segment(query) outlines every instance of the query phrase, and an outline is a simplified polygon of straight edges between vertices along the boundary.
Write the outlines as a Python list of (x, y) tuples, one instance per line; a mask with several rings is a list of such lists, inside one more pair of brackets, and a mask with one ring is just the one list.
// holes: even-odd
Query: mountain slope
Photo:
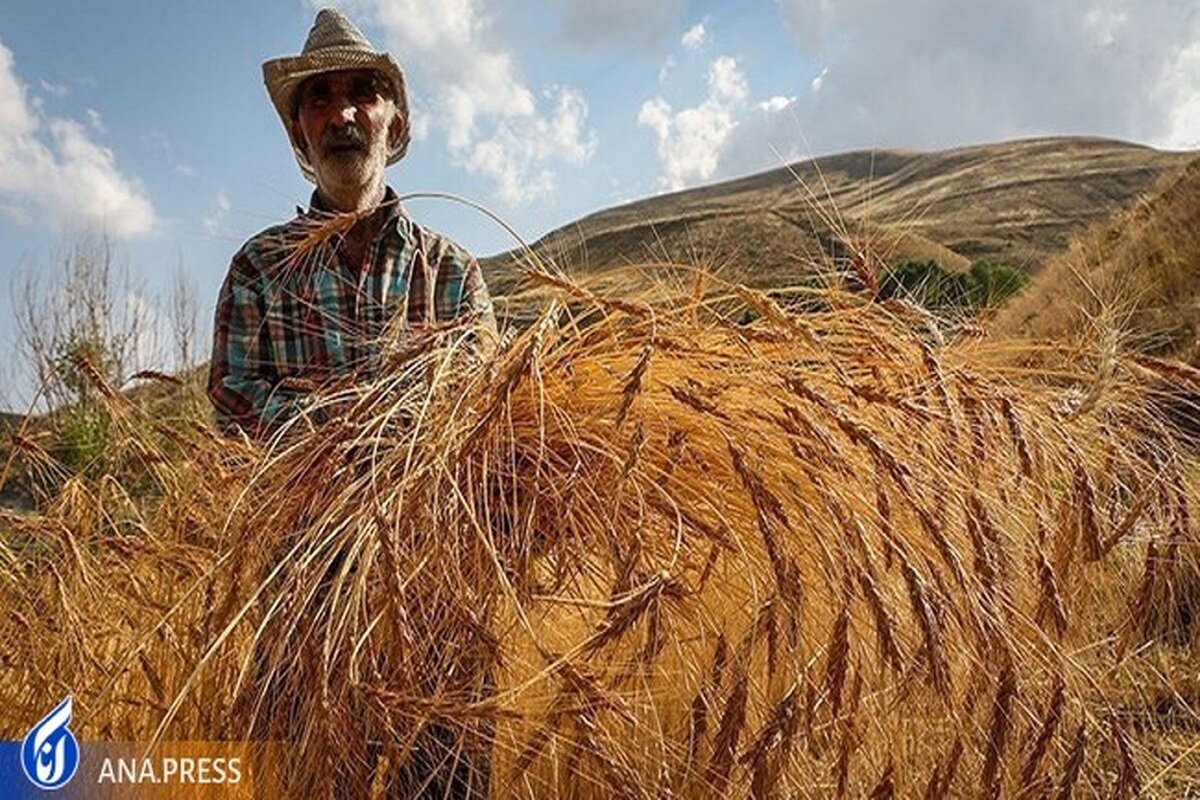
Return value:
[(1070, 249), (1054, 258), (1021, 296), (1016, 297), (994, 320), (995, 329), (1004, 333), (1056, 338), (1083, 332), (1091, 320), (1108, 314), (1106, 321), (1119, 325), (1142, 351), (1200, 364), (1200, 158), (1194, 158), (1184, 169), (1164, 180), (1158, 193), (1097, 225), (1071, 245)]
[[(828, 264), (845, 238), (868, 246), (887, 263), (910, 257), (933, 259), (948, 269), (960, 269), (978, 259), (999, 261), (1033, 271), (1091, 224), (1125, 207), (1163, 175), (1182, 167), (1192, 156), (1102, 139), (1060, 137), (1009, 142), (930, 153), (896, 151), (854, 152), (803, 162), (750, 177), (643, 200), (598, 212), (546, 235), (533, 246), (538, 255), (551, 257), (570, 274), (596, 276), (623, 265), (667, 261), (714, 268), (727, 277), (761, 287), (787, 284), (803, 277), (813, 264)], [(485, 275), (499, 295), (514, 289), (519, 253), (512, 252), (484, 260)]]

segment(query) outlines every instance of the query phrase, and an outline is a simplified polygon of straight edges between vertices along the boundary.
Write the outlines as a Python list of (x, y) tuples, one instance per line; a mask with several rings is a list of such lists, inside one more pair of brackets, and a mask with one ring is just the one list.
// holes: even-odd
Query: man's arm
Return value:
[(213, 345), (208, 385), (208, 393), (215, 410), (218, 427), (227, 434), (240, 429), (255, 439), (265, 436), (271, 429), (290, 418), (299, 410), (304, 394), (296, 390), (281, 387), (273, 366), (271, 347), (265, 324), (265, 300), (253, 272), (240, 255), (235, 258), (221, 289), (215, 314)]
[(458, 312), (459, 316), (472, 316), (476, 318), (481, 329), (476, 341), (480, 357), (485, 359), (494, 353), (499, 341), (496, 317), (493, 304), (478, 261), (473, 257), (468, 257), (463, 282), (460, 304)]

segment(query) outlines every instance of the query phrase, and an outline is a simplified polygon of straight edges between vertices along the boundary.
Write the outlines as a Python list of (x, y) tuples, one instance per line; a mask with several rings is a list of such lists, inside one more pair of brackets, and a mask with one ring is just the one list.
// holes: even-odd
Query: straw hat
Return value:
[[(407, 123), (408, 115), (408, 101), (403, 71), (390, 54), (377, 52), (358, 28), (338, 10), (327, 8), (319, 11), (300, 55), (269, 60), (263, 64), (263, 75), (267, 90), (284, 126), (301, 169), (307, 179), (315, 183), (314, 170), (292, 136), (292, 121), (298, 87), (307, 77), (327, 72), (350, 69), (374, 69), (389, 79), (394, 86), (397, 109)], [(387, 162), (390, 167), (406, 154), (410, 139), (409, 127), (406, 123), (401, 138), (393, 148)]]

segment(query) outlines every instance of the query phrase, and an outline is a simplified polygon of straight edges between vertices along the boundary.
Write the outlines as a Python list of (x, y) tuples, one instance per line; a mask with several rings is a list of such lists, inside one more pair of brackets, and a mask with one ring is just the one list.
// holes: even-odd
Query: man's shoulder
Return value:
[(309, 231), (302, 215), (265, 228), (249, 237), (234, 254), (232, 261), (233, 268), (248, 274), (260, 274), (268, 272), (272, 267), (286, 260), (304, 240)]
[(466, 264), (475, 260), (474, 256), (464, 247), (455, 240), (444, 234), (424, 226), (410, 218), (402, 218), (398, 225), (398, 229), (401, 235), (406, 235), (429, 257), (439, 261), (448, 261), (459, 264)]
[(292, 219), (264, 228), (248, 238), (237, 251), (237, 256), (245, 256), (257, 262), (269, 257), (273, 261), (280, 252), (286, 249), (289, 243), (296, 244), (304, 234), (303, 217), (297, 216)]

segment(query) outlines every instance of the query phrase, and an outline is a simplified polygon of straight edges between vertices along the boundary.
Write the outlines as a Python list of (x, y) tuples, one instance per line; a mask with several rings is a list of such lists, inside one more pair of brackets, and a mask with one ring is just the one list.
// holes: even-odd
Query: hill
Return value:
[[(760, 287), (783, 285), (803, 277), (813, 264), (829, 264), (846, 239), (865, 244), (889, 264), (904, 258), (932, 259), (947, 269), (961, 270), (975, 260), (1002, 262), (1033, 272), (1091, 224), (1126, 207), (1164, 175), (1178, 170), (1193, 156), (1103, 139), (1056, 137), (1009, 142), (928, 153), (903, 151), (859, 151), (810, 160), (745, 178), (646, 199), (595, 213), (546, 235), (532, 246), (541, 257), (550, 257), (572, 275), (602, 276), (623, 265), (665, 261), (710, 267), (732, 279)], [(483, 265), (490, 285), (502, 296), (514, 289), (519, 251), (487, 258)]]
[(993, 321), (998, 332), (1044, 338), (1059, 338), (1083, 332), (1091, 320), (1104, 316), (1107, 322), (1116, 324), (1139, 349), (1152, 355), (1176, 357), (1197, 366), (1200, 362), (1200, 160), (1195, 156), (1185, 168), (1161, 181), (1157, 192), (1129, 208), (1095, 225), (1066, 251), (1054, 257), (1023, 294), (1014, 299)]

